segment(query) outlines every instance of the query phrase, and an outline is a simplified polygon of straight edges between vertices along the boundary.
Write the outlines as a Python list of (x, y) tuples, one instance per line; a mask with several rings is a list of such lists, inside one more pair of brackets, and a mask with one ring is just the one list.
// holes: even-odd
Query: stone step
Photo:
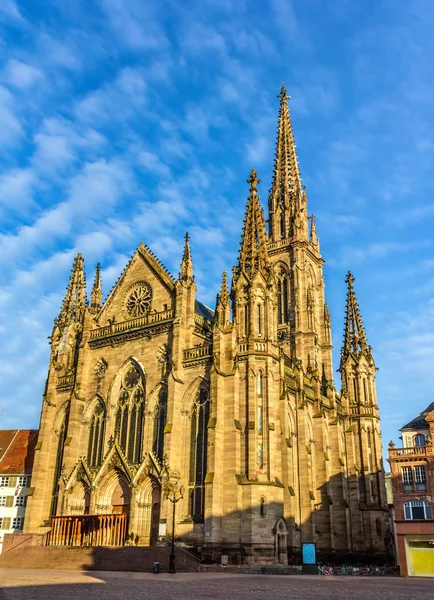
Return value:
[[(96, 547), (36, 546), (21, 547), (17, 546), (0, 555), (0, 568), (16, 568), (92, 570), (152, 572), (154, 560), (160, 562), (160, 572), (167, 572), (169, 563), (170, 547)], [(199, 563), (195, 558), (176, 547), (175, 551), (176, 563), (176, 570), (180, 572), (193, 571), (198, 571)]]
[(288, 565), (273, 565), (269, 564), (263, 565), (256, 564), (258, 565), (245, 565), (240, 567), (240, 572), (246, 574), (257, 574), (280, 575), (288, 575), (303, 574), (302, 566)]

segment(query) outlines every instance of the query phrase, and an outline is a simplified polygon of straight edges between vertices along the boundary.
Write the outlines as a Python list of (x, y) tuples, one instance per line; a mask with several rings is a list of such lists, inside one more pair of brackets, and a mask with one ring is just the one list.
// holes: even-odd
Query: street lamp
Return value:
[(172, 529), (171, 550), (169, 560), (169, 573), (176, 574), (175, 563), (175, 507), (176, 503), (182, 499), (184, 495), (184, 487), (182, 486), (178, 489), (178, 481), (176, 480), (174, 481), (168, 481), (165, 487), (165, 496), (172, 504), (173, 511), (172, 514)]

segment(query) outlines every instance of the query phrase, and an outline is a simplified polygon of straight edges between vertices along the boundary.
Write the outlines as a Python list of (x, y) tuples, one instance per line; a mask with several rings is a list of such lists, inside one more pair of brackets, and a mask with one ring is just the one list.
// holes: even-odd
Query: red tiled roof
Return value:
[(18, 430), (0, 430), (0, 461), (1, 461), (3, 457), (14, 437)]
[(0, 432), (0, 461), (0, 474), (30, 474), (33, 466), (34, 454), (35, 446), (37, 442), (38, 430), (4, 430)]

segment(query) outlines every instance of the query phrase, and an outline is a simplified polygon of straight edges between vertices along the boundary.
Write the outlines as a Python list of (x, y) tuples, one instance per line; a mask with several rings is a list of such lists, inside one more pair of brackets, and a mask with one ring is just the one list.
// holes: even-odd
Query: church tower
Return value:
[(343, 344), (341, 351), (340, 371), (342, 382), (342, 403), (348, 416), (348, 423), (346, 431), (345, 441), (348, 469), (348, 485), (350, 509), (352, 516), (352, 537), (360, 539), (360, 546), (376, 548), (380, 543), (378, 532), (382, 527), (384, 535), (384, 515), (381, 511), (386, 502), (382, 458), (382, 450), (379, 413), (376, 395), (375, 374), (377, 369), (367, 338), (354, 288), (355, 279), (349, 271), (346, 278), (348, 289), (347, 294)]
[(269, 194), (269, 226), (270, 238), (268, 247), (270, 260), (275, 267), (277, 290), (278, 339), (286, 353), (294, 359), (300, 359), (304, 368), (311, 368), (320, 371), (323, 387), (331, 386), (333, 381), (330, 318), (324, 296), (323, 260), (321, 254), (313, 215), (308, 216), (307, 195), (301, 179), (288, 104), (289, 97), (284, 85), (281, 86), (280, 101), (274, 169), (271, 188)]

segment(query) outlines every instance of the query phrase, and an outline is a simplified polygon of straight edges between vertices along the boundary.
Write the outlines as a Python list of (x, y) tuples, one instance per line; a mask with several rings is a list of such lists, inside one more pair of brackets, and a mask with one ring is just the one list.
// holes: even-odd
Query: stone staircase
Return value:
[(244, 565), (240, 567), (240, 572), (246, 574), (254, 574), (277, 575), (298, 575), (303, 574), (303, 570), (302, 566), (292, 565), (281, 565), (265, 564), (263, 565), (257, 564), (255, 565)]
[[(8, 550), (0, 555), (0, 568), (49, 569), (87, 570), (110, 571), (152, 572), (154, 561), (158, 561), (160, 565), (160, 572), (168, 572), (170, 547), (161, 546), (143, 547), (95, 547), (57, 546), (17, 546)], [(177, 572), (197, 572), (199, 568), (199, 561), (194, 556), (176, 546), (175, 551)]]

